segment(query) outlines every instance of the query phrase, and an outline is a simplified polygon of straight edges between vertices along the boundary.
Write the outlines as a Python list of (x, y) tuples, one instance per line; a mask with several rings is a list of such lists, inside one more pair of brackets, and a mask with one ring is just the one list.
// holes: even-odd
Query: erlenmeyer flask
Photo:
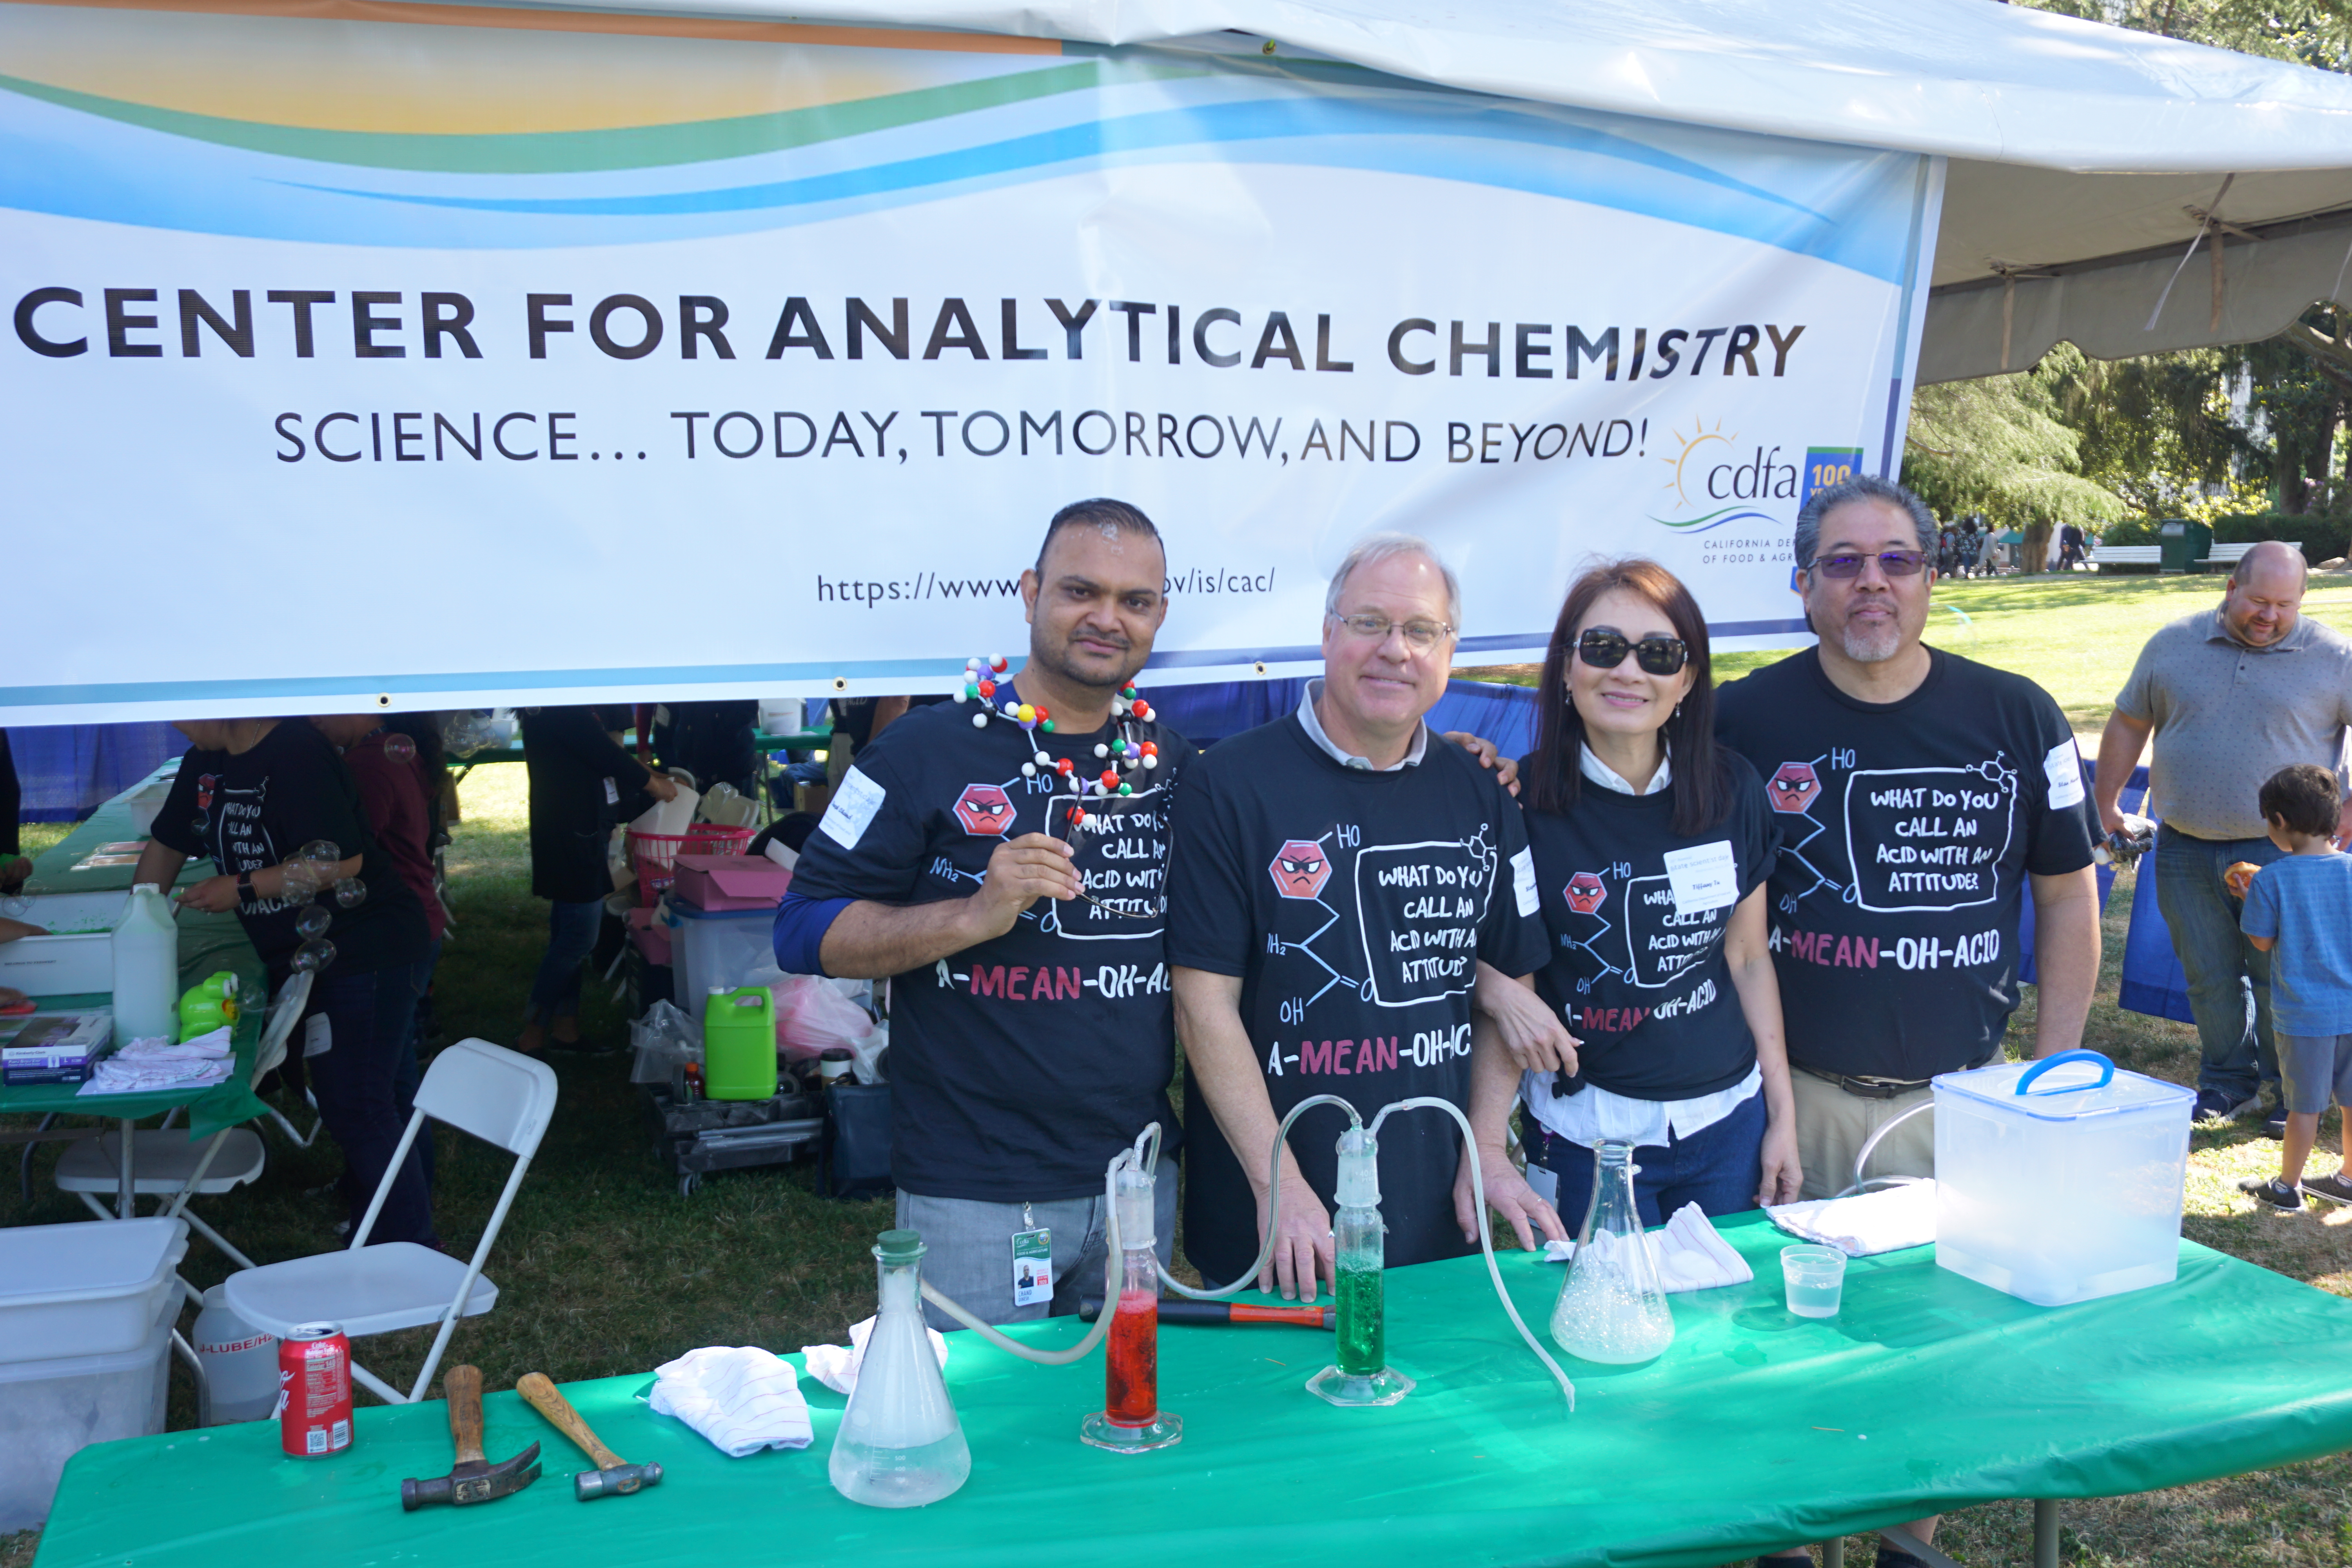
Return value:
[(1664, 1352), (1675, 1333), (1653, 1244), (1641, 1223), (1633, 1192), (1633, 1144), (1605, 1142), (1597, 1148), (1593, 1194), (1549, 1326), (1554, 1342), (1573, 1356), (1596, 1363), (1620, 1364), (1647, 1362)]
[(882, 1508), (919, 1507), (941, 1500), (959, 1489), (970, 1474), (970, 1451), (925, 1330), (920, 1306), (920, 1259), (926, 1250), (915, 1230), (896, 1229), (881, 1233), (875, 1247), (880, 1307), (829, 1459), (829, 1479), (835, 1489), (852, 1501)]

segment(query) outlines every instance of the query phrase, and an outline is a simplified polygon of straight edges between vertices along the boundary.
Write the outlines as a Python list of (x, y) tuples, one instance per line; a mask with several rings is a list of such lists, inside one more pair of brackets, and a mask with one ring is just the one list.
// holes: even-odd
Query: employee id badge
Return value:
[(1054, 1291), (1051, 1255), (1051, 1236), (1049, 1228), (1038, 1228), (1013, 1234), (1013, 1298), (1014, 1306), (1051, 1305)]

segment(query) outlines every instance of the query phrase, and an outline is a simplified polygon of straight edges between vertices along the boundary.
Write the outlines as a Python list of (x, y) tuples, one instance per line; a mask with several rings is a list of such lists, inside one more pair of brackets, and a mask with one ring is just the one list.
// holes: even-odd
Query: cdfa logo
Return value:
[(1724, 433), (1719, 421), (1711, 430), (1698, 422), (1688, 435), (1673, 430), (1674, 453), (1660, 459), (1671, 471), (1663, 488), (1673, 496), (1669, 510), (1679, 514), (1697, 510), (1698, 516), (1652, 517), (1651, 521), (1683, 533), (1702, 532), (1732, 522), (1749, 520), (1776, 522), (1781, 520), (1742, 503), (1798, 499), (1799, 471), (1796, 463), (1780, 461), (1783, 447), (1758, 446), (1742, 454), (1738, 433)]

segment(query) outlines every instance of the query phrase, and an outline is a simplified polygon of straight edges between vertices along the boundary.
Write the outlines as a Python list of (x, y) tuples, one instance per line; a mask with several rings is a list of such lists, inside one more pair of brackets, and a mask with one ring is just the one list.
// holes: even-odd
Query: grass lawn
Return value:
[[(458, 1326), (446, 1360), (478, 1363), (496, 1388), (535, 1368), (561, 1380), (643, 1371), (694, 1345), (758, 1343), (782, 1351), (843, 1336), (848, 1323), (872, 1311), (871, 1236), (891, 1222), (887, 1200), (838, 1205), (813, 1194), (806, 1166), (719, 1174), (686, 1199), (653, 1152), (623, 1057), (554, 1057), (562, 1091), (553, 1123), (489, 1264), (504, 1297), (498, 1310)], [(2065, 1508), (2067, 1562), (2087, 1565), (2352, 1564), (2352, 1460), (2339, 1457), (2207, 1485)], [(2145, 578), (2001, 581), (1955, 584), (1937, 595), (1945, 645), (2042, 679), (2082, 727), (2095, 730), (2147, 631), (2215, 597), (2215, 582)], [(501, 764), (475, 770), (461, 790), (466, 817), (449, 858), (457, 921), (441, 966), (436, 1004), (445, 1036), (509, 1041), (544, 938), (545, 906), (529, 897), (522, 769)], [(2274, 1168), (2277, 1147), (2248, 1130), (2195, 1135), (2184, 1229), (2192, 1238), (2338, 1294), (2352, 1294), (2352, 1210), (2282, 1219), (2255, 1214), (2234, 1180)], [(265, 1262), (331, 1248), (340, 1208), (328, 1191), (340, 1163), (328, 1144), (292, 1152), (272, 1134), (272, 1163), (260, 1182), (204, 1207), (225, 1233)], [(2179, 1081), (2193, 1080), (2197, 1047), (2188, 1026), (2120, 1012), (2113, 1001), (2131, 883), (2119, 879), (2106, 921), (2107, 963), (2085, 1042), (2135, 1069)], [(506, 1172), (505, 1157), (446, 1130), (437, 1142), (436, 1217), (453, 1250), (471, 1248)], [(1952, 1515), (1937, 1543), (1972, 1565), (2030, 1562), (2031, 1508), (2011, 1502)], [(0, 1226), (87, 1217), (47, 1185), (53, 1150), (34, 1154), (29, 1205), (12, 1180), (0, 1184)], [(430, 1329), (366, 1342), (368, 1364), (404, 1386), (429, 1344)], [(585, 1023), (591, 1039), (621, 1045), (627, 1030), (604, 987), (592, 985)], [(2314, 613), (2352, 628), (2352, 583), (2329, 580), (2310, 597)], [(200, 1287), (223, 1278), (225, 1261), (198, 1240), (184, 1270)], [(0, 1568), (25, 1568), (37, 1537), (0, 1537)], [(172, 1425), (193, 1425), (193, 1393), (174, 1367)], [(2330, 1169), (2342, 1129), (2329, 1117), (2314, 1169)], [(2013, 1054), (2031, 1037), (2032, 993), (2010, 1036)], [(61, 828), (26, 828), (28, 848), (54, 842)], [(1857, 1540), (1848, 1561), (1868, 1564), (1871, 1546)]]

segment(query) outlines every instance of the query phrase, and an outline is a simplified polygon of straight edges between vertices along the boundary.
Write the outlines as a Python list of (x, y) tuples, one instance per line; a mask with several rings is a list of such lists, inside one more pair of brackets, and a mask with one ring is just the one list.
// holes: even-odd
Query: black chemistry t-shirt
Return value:
[[(1083, 797), (1084, 809), (1108, 820), (1109, 831), (1077, 831), (1057, 817), (1052, 836), (1077, 844), (1076, 868), (1093, 899), (1149, 918), (1116, 914), (1086, 900), (1038, 900), (1006, 934), (894, 978), (891, 987), (892, 1172), (898, 1187), (922, 1195), (1001, 1202), (1051, 1201), (1101, 1194), (1107, 1162), (1157, 1119), (1172, 1151), (1180, 1140), (1166, 1092), (1173, 1073), (1172, 1012), (1161, 934), (1169, 803), (1196, 753), (1186, 741), (1157, 723), (1127, 723), (1120, 731), (1158, 744), (1160, 761), (1129, 796)], [(1045, 829), (1048, 809), (1076, 801), (1047, 769), (1023, 773), (1039, 749), (1091, 778), (1106, 766), (1093, 752), (1112, 732), (1026, 735), (1003, 717), (977, 729), (971, 705), (948, 703), (910, 710), (859, 752), (795, 867), (793, 892), (802, 900), (856, 899), (904, 906), (969, 897), (1000, 843)]]
[(1550, 956), (1537, 978), (1538, 990), (1580, 1041), (1579, 1077), (1563, 1082), (1552, 1074), (1537, 1075), (1530, 1093), (1572, 1093), (1587, 1082), (1628, 1098), (1664, 1102), (1711, 1094), (1738, 1084), (1756, 1064), (1754, 1044), (1729, 976), (1724, 944), (1733, 910), (1769, 876), (1774, 860), (1764, 789), (1753, 768), (1737, 753), (1720, 752), (1732, 780), (1732, 809), (1715, 828), (1688, 836), (1675, 831), (1673, 790), (1636, 797), (1583, 780), (1572, 811), (1526, 813)]
[[(316, 900), (332, 918), (325, 937), (336, 948), (335, 972), (370, 971), (423, 961), (431, 940), (423, 907), (369, 829), (357, 785), (331, 744), (306, 721), (288, 718), (242, 754), (193, 748), (183, 756), (170, 793), (151, 830), (155, 841), (192, 858), (210, 858), (223, 874), (235, 875), (284, 863), (313, 840), (331, 841), (345, 858), (360, 854), (365, 898), (356, 908), (343, 908), (331, 889), (320, 889)], [(239, 921), (276, 982), (285, 979), (292, 955), (303, 941), (294, 923), (308, 901), (258, 899), (237, 906)]]
[[(1294, 715), (1222, 742), (1202, 757), (1176, 807), (1168, 949), (1171, 964), (1243, 978), (1241, 1011), (1276, 1118), (1313, 1094), (1341, 1095), (1365, 1116), (1409, 1096), (1442, 1096), (1466, 1110), (1471, 1079), (1471, 993), (1480, 958), (1512, 976), (1534, 971), (1545, 956), (1525, 832), (1517, 805), (1467, 752), (1431, 737), (1422, 763), (1386, 773), (1348, 768), (1320, 751)], [(1425, 1109), (1393, 1116), (1381, 1132), (1380, 1168), (1388, 1264), (1405, 1265), (1464, 1253), (1450, 1198), (1461, 1140), (1452, 1119)], [(1249, 1268), (1260, 1246), (1252, 1189), (1203, 1102), (1189, 1102), (1185, 1251), (1206, 1276), (1229, 1283)], [(1295, 1123), (1288, 1143), (1305, 1177), (1327, 1206), (1332, 1204), (1341, 1111), (1318, 1106)]]
[(1772, 938), (1791, 1062), (1830, 1072), (1916, 1081), (1985, 1061), (1998, 1051), (2008, 1016), (2018, 1005), (2018, 937), (2029, 874), (2061, 876), (2090, 865), (2092, 838), (2078, 755), (2068, 722), (2049, 695), (2029, 679), (1932, 648), (1930, 674), (1913, 694), (1894, 704), (1865, 704), (1837, 691), (1809, 648), (1718, 689), (1718, 737), (1757, 766), (1779, 831), (1779, 857), (1770, 885)]

